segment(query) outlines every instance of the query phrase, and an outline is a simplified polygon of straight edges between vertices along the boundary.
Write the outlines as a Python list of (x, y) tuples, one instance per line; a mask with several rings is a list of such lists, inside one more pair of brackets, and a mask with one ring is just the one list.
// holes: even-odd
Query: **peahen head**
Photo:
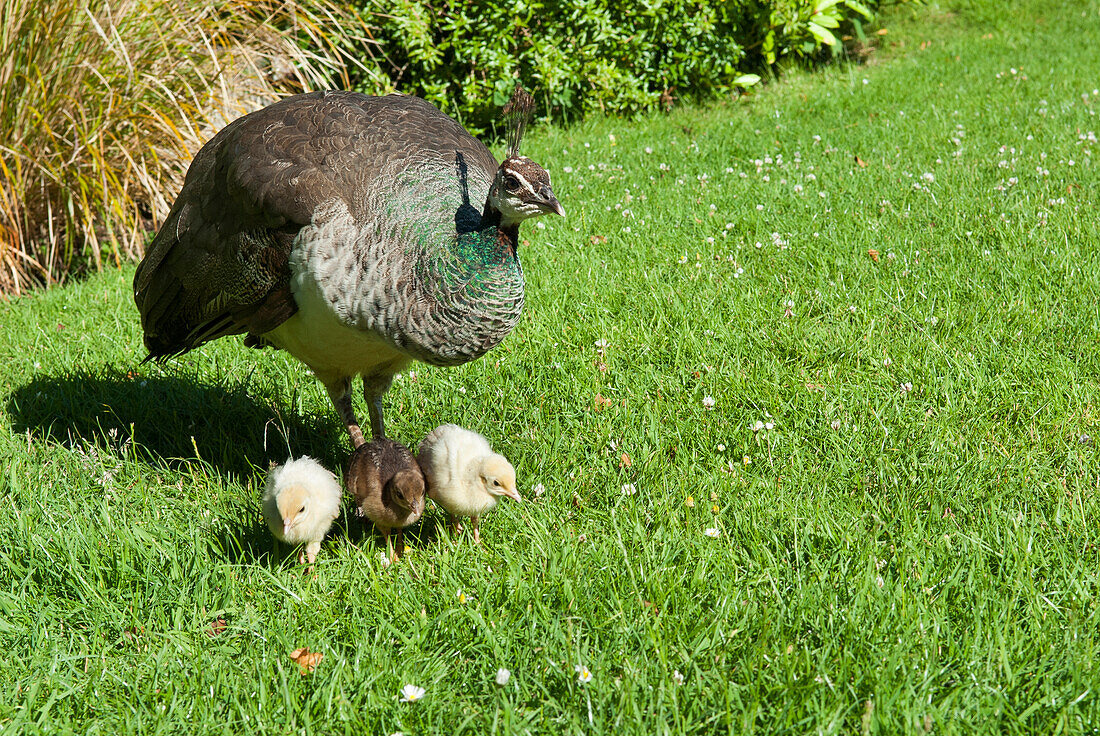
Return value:
[(549, 174), (538, 164), (526, 157), (517, 155), (505, 159), (499, 167), (488, 195), (488, 206), (500, 214), (500, 224), (504, 227), (516, 226), (525, 219), (553, 212), (564, 217), (565, 211), (552, 192)]
[(554, 213), (564, 217), (565, 211), (552, 192), (549, 174), (539, 165), (530, 159), (519, 154), (519, 147), (527, 126), (533, 116), (535, 103), (533, 97), (518, 84), (511, 99), (503, 109), (503, 113), (509, 140), (508, 155), (498, 168), (487, 198), (486, 214), (498, 213), (501, 228), (515, 228), (525, 219), (549, 213)]

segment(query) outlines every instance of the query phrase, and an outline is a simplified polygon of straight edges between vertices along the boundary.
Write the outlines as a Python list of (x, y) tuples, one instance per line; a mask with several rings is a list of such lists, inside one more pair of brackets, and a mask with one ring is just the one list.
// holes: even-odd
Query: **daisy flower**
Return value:
[(575, 666), (575, 671), (577, 674), (579, 683), (584, 684), (589, 683), (592, 679), (592, 674), (588, 668), (579, 664)]
[(407, 684), (402, 687), (400, 702), (406, 702), (413, 703), (418, 701), (423, 698), (426, 693), (425, 689), (412, 684)]
[(719, 530), (716, 528), (708, 528), (704, 530), (704, 534), (708, 537), (713, 538), (717, 538), (719, 535)]

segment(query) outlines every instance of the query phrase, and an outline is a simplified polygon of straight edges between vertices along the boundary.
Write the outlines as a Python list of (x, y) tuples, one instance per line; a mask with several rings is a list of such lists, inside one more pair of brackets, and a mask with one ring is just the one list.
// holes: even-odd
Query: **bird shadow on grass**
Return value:
[(16, 433), (30, 432), (35, 437), (74, 449), (90, 444), (124, 462), (137, 460), (162, 469), (181, 470), (201, 461), (229, 480), (243, 481), (268, 468), (269, 461), (284, 462), (288, 454), (313, 456), (328, 468), (342, 468), (349, 450), (344, 432), (332, 418), (318, 416), (302, 417), (269, 399), (251, 394), (245, 384), (205, 384), (185, 375), (141, 377), (110, 366), (92, 370), (81, 369), (50, 375), (39, 375), (6, 396), (6, 412)]

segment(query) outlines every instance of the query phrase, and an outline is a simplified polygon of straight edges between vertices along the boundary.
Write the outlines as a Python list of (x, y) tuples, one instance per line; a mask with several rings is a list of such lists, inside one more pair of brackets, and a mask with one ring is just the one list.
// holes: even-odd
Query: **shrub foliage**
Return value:
[(627, 114), (670, 106), (679, 97), (708, 98), (760, 80), (755, 73), (788, 59), (807, 59), (838, 45), (836, 30), (848, 22), (861, 34), (860, 23), (872, 17), (868, 5), (852, 0), (500, 0), (359, 0), (361, 9), (377, 29), (382, 70), (399, 90), (423, 95), (460, 118), (473, 130), (488, 127), (518, 79), (535, 91), (543, 110), (558, 118), (576, 118), (593, 111)]

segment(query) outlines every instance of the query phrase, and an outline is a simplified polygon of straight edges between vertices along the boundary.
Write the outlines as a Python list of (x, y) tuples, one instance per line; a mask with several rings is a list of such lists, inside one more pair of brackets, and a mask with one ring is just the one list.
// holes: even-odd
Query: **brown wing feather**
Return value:
[(397, 158), (433, 157), (449, 167), (459, 151), (468, 165), (481, 167), (491, 175), (497, 165), (488, 149), (453, 120), (422, 99), (401, 95), (374, 97), (344, 92), (319, 92), (291, 97), (232, 122), (203, 147), (195, 157), (176, 202), (138, 268), (134, 283), (135, 300), (142, 317), (146, 346), (154, 359), (182, 353), (216, 337), (245, 333), (260, 334), (275, 328), (298, 310), (290, 290), (289, 256), (296, 236), (322, 204), (340, 199), (359, 223), (369, 219), (367, 192), (394, 183), (378, 180), (384, 164)]

